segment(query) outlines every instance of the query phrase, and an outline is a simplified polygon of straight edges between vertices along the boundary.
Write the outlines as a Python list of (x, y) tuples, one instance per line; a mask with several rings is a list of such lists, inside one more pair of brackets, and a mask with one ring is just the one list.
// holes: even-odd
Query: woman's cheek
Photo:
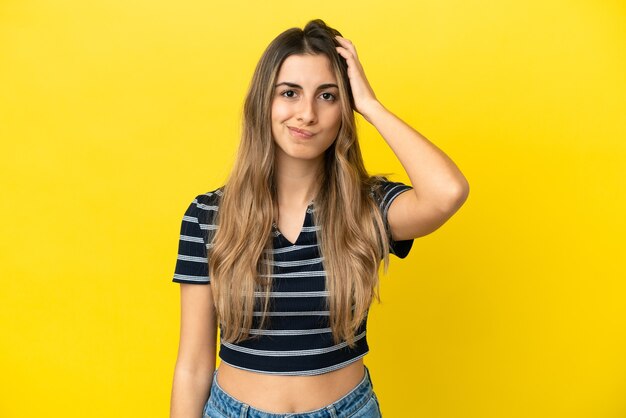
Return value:
[(276, 121), (282, 121), (288, 118), (289, 116), (289, 106), (286, 105), (277, 100), (273, 102), (272, 109), (272, 119)]

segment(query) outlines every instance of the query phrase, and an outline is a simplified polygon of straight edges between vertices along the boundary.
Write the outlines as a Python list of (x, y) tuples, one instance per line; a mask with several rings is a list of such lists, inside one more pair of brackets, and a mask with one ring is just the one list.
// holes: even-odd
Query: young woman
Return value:
[[(386, 268), (389, 253), (405, 258), (415, 238), (433, 232), (456, 212), (468, 196), (469, 184), (454, 163), (439, 149), (381, 105), (367, 81), (353, 44), (319, 19), (301, 28), (288, 29), (272, 41), (260, 59), (245, 101), (242, 139), (234, 167), (225, 186), (197, 197), (188, 208), (183, 219), (174, 282), (181, 283), (181, 334), (172, 392), (171, 417), (251, 418), (296, 417), (380, 417), (380, 410), (363, 356), (367, 353), (366, 328), (368, 309), (374, 297), (378, 298), (378, 267), (382, 259)], [(377, 129), (404, 167), (413, 187), (368, 175), (362, 161), (355, 125), (355, 110)], [(215, 370), (217, 327), (220, 323), (220, 367)]]

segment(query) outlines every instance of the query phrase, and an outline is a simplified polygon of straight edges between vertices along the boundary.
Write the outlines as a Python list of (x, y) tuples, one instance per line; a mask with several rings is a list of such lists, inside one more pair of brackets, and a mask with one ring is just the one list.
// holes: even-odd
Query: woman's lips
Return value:
[(315, 134), (309, 131), (296, 128), (292, 127), (288, 127), (289, 130), (292, 135), (299, 138), (310, 138)]

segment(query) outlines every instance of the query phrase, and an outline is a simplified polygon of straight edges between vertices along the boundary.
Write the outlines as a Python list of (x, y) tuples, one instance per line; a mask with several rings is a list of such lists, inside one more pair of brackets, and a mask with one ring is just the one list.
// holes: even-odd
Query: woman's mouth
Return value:
[(288, 128), (292, 136), (299, 138), (306, 138), (304, 139), (311, 138), (314, 134), (315, 133), (309, 131), (288, 126)]

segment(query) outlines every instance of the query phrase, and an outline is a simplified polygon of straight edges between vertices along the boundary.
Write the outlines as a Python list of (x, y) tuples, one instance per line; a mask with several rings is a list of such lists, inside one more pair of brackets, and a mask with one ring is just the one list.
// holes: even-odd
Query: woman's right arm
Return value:
[(181, 284), (181, 317), (179, 349), (175, 369), (171, 397), (170, 418), (200, 418), (205, 404), (209, 397), (216, 360), (217, 319), (213, 302), (211, 284)]

